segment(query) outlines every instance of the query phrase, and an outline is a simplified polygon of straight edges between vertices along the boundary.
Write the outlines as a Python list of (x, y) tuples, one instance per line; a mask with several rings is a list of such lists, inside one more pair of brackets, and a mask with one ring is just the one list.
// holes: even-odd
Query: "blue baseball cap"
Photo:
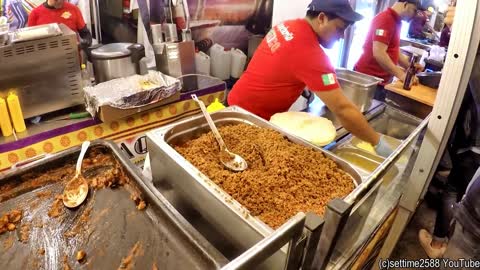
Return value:
[(335, 15), (346, 21), (350, 22), (354, 22), (362, 20), (363, 16), (353, 10), (348, 0), (312, 0), (308, 7), (308, 10), (313, 11), (330, 13)]
[(413, 4), (416, 5), (417, 8), (421, 10), (424, 10), (422, 3), (422, 1), (420, 0), (398, 0), (398, 2), (405, 3)]

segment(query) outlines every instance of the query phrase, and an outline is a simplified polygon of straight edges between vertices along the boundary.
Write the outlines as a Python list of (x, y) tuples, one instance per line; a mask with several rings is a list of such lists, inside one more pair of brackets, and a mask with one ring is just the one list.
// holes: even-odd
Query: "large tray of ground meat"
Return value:
[(139, 178), (138, 171), (112, 142), (97, 141), (92, 144), (83, 162), (83, 174), (89, 183), (90, 191), (86, 201), (79, 208), (71, 210), (64, 207), (60, 196), (66, 183), (74, 174), (75, 162), (79, 152), (78, 147), (65, 151), (35, 163), (30, 164), (4, 175), (0, 181), (0, 269), (217, 269), (226, 263), (226, 259), (187, 223), (165, 199), (155, 194), (153, 187)]
[(238, 107), (230, 107), (211, 115), (230, 151), (237, 153), (245, 158), (249, 167), (246, 171), (238, 173), (227, 170), (219, 161), (219, 148), (202, 115), (196, 116), (148, 133), (147, 136), (155, 186), (170, 185), (172, 190), (176, 191), (179, 198), (187, 201), (235, 245), (247, 248), (269, 234), (298, 212), (314, 212), (322, 217), (326, 203), (335, 198), (342, 198), (354, 190), (356, 184), (360, 183), (361, 177), (349, 164), (330, 153), (284, 131), (264, 120)]

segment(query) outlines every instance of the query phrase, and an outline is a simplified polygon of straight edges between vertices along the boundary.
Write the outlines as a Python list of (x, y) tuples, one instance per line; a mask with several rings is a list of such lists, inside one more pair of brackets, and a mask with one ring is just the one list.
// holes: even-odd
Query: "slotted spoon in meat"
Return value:
[(203, 101), (199, 100), (195, 94), (190, 95), (194, 101), (195, 100), (198, 103), (201, 110), (206, 119), (209, 126), (213, 134), (219, 145), (221, 153), (220, 154), (220, 160), (225, 167), (233, 171), (237, 172), (244, 171), (248, 166), (247, 162), (239, 155), (231, 152), (228, 150), (219, 132), (209, 114), (207, 111)]
[(82, 204), (86, 198), (89, 190), (87, 180), (82, 176), (81, 169), (83, 158), (90, 144), (90, 141), (84, 141), (82, 145), (81, 151), (78, 158), (76, 166), (76, 171), (75, 175), (66, 185), (63, 194), (63, 202), (66, 207), (70, 208), (74, 208)]

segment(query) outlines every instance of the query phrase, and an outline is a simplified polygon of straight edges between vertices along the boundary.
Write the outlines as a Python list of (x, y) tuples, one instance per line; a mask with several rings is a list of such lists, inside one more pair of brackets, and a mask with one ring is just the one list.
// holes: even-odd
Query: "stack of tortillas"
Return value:
[(336, 136), (336, 130), (332, 122), (325, 118), (311, 115), (304, 112), (285, 112), (275, 114), (271, 117), (270, 122), (275, 125), (294, 135), (310, 142), (318, 146), (324, 146), (332, 142)]

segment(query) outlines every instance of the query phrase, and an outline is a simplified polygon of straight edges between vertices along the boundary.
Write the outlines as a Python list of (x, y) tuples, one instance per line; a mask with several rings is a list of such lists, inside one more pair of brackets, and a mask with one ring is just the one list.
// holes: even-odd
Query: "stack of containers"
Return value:
[(214, 44), (210, 49), (211, 65), (211, 75), (224, 80), (230, 79), (230, 77), (237, 79), (239, 79), (245, 68), (247, 57), (243, 51), (234, 48), (227, 50), (222, 46), (218, 44)]

